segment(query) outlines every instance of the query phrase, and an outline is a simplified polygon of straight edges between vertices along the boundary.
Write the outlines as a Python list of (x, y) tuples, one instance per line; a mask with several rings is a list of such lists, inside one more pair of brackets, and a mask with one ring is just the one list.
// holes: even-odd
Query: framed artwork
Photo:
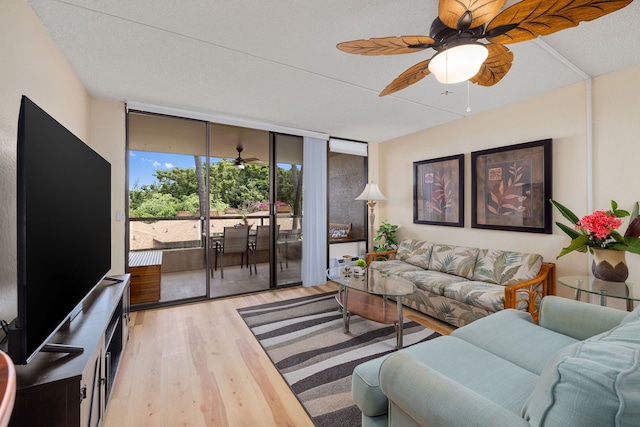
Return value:
[(413, 222), (419, 224), (428, 224), (460, 227), (464, 227), (464, 154), (434, 159), (414, 162), (414, 209)]
[(471, 152), (472, 194), (472, 228), (478, 228), (552, 234), (551, 212), (552, 166), (552, 139), (537, 141), (475, 152)]

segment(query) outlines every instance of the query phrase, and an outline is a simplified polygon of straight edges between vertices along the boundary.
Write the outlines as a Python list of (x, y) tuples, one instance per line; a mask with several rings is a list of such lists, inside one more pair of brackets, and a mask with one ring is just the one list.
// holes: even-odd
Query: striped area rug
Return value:
[[(316, 426), (361, 426), (361, 413), (351, 398), (351, 377), (354, 367), (363, 362), (395, 351), (396, 338), (394, 326), (381, 324), (354, 316), (350, 319), (350, 333), (344, 334), (342, 317), (335, 299), (335, 292), (321, 294), (238, 309), (238, 311), (313, 420)], [(404, 329), (404, 347), (437, 337), (439, 334), (405, 318)]]

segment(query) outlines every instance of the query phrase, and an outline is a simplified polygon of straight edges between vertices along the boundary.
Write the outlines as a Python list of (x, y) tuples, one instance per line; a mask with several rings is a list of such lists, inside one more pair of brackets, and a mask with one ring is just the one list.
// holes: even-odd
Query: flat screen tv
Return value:
[(8, 351), (15, 364), (26, 364), (40, 351), (49, 348), (49, 341), (58, 329), (67, 322), (85, 298), (103, 279), (111, 267), (111, 164), (103, 158), (29, 99), (23, 95), (19, 116), (17, 146), (17, 316), (10, 324)]

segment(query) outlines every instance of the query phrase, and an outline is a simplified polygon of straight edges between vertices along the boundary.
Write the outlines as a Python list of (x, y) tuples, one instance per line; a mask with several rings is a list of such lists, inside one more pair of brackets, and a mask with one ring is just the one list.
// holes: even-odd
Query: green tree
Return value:
[(157, 187), (159, 192), (165, 194), (170, 194), (179, 199), (190, 194), (198, 194), (198, 182), (196, 176), (195, 168), (190, 168), (184, 169), (177, 167), (170, 169), (158, 169), (155, 174), (154, 174), (158, 181)]
[(138, 208), (131, 210), (131, 213), (137, 217), (143, 218), (164, 217), (175, 217), (178, 211), (178, 200), (169, 194), (155, 193), (151, 195), (151, 197), (143, 201)]
[[(156, 181), (150, 185), (140, 187), (136, 184), (130, 192), (130, 210), (132, 214), (141, 217), (174, 217), (178, 211), (189, 211), (194, 215), (199, 209), (202, 213), (206, 199), (202, 193), (204, 188), (205, 176), (201, 157), (195, 156), (195, 168), (184, 169), (176, 167), (168, 170), (160, 169), (155, 172)], [(220, 213), (225, 207), (244, 208), (269, 200), (269, 165), (248, 164), (242, 169), (235, 168), (233, 161), (222, 160), (209, 165), (210, 185), (210, 209), (217, 209)], [(289, 170), (278, 166), (276, 172), (278, 187), (278, 201), (292, 206), (295, 216), (301, 213), (301, 172), (295, 164)]]

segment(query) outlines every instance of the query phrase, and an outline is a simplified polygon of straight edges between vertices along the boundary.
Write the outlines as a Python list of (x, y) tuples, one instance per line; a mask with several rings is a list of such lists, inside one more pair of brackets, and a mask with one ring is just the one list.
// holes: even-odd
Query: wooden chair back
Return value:
[(16, 375), (15, 368), (11, 359), (5, 353), (0, 351), (0, 427), (6, 427), (8, 424), (11, 416), (15, 401), (16, 389)]

